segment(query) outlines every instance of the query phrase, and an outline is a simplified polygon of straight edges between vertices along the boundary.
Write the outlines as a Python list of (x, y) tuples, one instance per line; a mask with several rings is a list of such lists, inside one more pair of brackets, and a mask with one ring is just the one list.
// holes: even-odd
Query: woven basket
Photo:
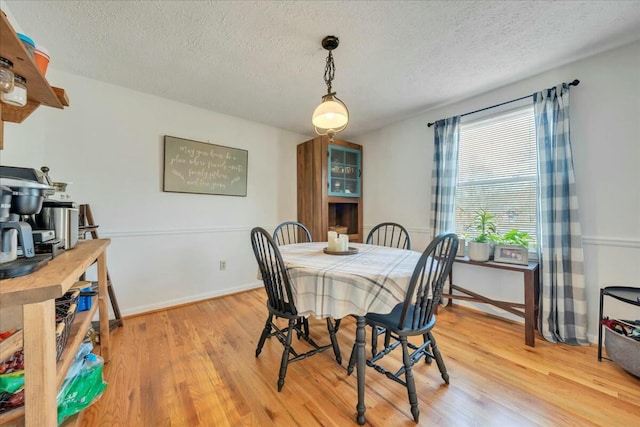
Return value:
[(56, 299), (55, 303), (56, 321), (56, 360), (59, 360), (63, 352), (68, 340), (77, 309), (78, 298), (81, 290), (75, 289), (68, 292), (60, 298)]
[(605, 346), (607, 355), (610, 358), (626, 371), (636, 376), (640, 377), (640, 342), (611, 330), (610, 328), (605, 326)]

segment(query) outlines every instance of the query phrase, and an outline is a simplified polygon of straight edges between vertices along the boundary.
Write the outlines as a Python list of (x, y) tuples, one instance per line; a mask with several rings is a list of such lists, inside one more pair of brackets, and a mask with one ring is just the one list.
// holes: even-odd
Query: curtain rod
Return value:
[[(532, 95), (528, 95), (519, 98), (504, 102), (488, 107), (487, 107), (470, 112), (462, 114), (459, 116), (461, 117), (469, 115), (490, 109), (494, 108), (511, 103), (528, 98), (534, 96)], [(576, 86), (581, 82), (577, 79), (575, 79), (567, 85), (571, 86)], [(431, 122), (427, 124), (428, 127), (432, 127), (435, 123), (436, 122)]]

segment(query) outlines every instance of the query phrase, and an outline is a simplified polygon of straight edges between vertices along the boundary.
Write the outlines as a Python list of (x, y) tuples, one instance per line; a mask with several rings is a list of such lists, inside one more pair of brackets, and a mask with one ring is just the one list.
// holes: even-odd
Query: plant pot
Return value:
[(468, 256), (470, 260), (475, 261), (483, 262), (488, 261), (491, 254), (491, 246), (489, 242), (484, 243), (480, 243), (472, 241), (468, 241)]
[(456, 255), (456, 257), (464, 257), (465, 253), (465, 239), (461, 238), (459, 238), (458, 241), (458, 247)]

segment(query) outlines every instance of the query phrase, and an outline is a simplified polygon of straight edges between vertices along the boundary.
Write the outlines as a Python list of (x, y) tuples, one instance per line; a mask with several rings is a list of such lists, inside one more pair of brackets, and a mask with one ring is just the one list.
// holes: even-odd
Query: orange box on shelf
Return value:
[(37, 44), (34, 53), (34, 58), (36, 65), (44, 77), (46, 73), (48, 65), (50, 61), (50, 57), (48, 51), (43, 45)]

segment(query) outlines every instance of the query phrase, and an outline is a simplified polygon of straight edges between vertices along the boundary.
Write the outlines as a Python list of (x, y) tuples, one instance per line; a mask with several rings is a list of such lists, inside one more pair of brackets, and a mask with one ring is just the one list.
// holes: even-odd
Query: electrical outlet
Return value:
[(226, 261), (222, 260), (221, 262), (220, 260), (220, 270), (226, 270)]

